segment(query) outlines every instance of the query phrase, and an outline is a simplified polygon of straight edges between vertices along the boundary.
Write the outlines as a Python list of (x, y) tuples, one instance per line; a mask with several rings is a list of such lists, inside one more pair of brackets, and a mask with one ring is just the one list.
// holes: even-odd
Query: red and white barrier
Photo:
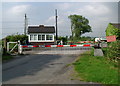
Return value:
[(89, 44), (84, 44), (82, 45), (21, 45), (23, 49), (24, 48), (29, 48), (42, 47), (80, 47), (78, 46), (89, 47), (93, 45)]
[(19, 48), (19, 53), (22, 54), (23, 49), (30, 48), (37, 48), (42, 47), (40, 48), (45, 47), (92, 47), (94, 45), (90, 44), (84, 44), (80, 45), (20, 45)]
[(77, 44), (86, 43), (95, 43), (92, 41), (82, 41), (78, 42), (67, 42), (70, 43), (79, 43)]

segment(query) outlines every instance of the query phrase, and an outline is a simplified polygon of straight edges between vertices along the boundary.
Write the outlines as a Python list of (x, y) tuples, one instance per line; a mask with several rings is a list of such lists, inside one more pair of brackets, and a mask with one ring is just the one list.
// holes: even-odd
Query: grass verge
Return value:
[(78, 77), (82, 78), (84, 81), (95, 82), (105, 84), (118, 84), (118, 64), (116, 63), (111, 62), (111, 61), (104, 57), (98, 56), (93, 56), (93, 54), (94, 50), (90, 51), (89, 51), (81, 55), (78, 60), (74, 63), (73, 64), (75, 68), (75, 69), (78, 73)]
[(2, 55), (2, 61), (4, 61), (9, 60), (13, 58), (12, 56), (8, 54), (9, 55)]

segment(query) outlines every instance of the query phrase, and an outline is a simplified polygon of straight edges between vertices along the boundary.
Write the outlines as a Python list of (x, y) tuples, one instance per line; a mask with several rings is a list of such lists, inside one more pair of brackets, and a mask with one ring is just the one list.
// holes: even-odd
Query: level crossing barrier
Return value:
[(56, 47), (93, 47), (93, 44), (83, 44), (79, 45), (19, 45), (19, 52), (18, 50), (19, 54), (22, 54), (23, 53), (23, 49), (37, 48), (46, 48), (51, 47), (49, 48)]

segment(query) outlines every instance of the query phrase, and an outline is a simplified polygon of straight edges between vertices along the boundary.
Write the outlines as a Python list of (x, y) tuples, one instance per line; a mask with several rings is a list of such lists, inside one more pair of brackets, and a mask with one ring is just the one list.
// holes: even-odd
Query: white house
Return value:
[(43, 45), (54, 44), (55, 42), (54, 36), (55, 34), (55, 27), (53, 26), (48, 26), (40, 25), (38, 26), (28, 26), (28, 39), (29, 43), (39, 45)]

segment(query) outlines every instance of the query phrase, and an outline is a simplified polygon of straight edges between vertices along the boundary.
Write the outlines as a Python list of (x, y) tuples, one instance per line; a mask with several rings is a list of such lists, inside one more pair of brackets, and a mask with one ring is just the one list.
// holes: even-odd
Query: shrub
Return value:
[(24, 35), (10, 35), (6, 37), (7, 42), (12, 41), (12, 42), (16, 42), (16, 41), (20, 40), (22, 44), (26, 44), (24, 43), (26, 39), (27, 42), (28, 40), (28, 36)]
[(109, 43), (108, 45), (107, 52), (107, 57), (108, 57), (113, 60), (115, 60), (120, 59), (120, 40), (117, 40), (117, 41)]
[[(16, 41), (20, 40), (21, 44), (28, 44), (28, 36), (24, 35), (19, 35), (21, 34), (17, 35), (10, 35), (3, 39), (1, 41), (2, 47), (3, 45), (2, 50), (3, 50), (2, 53), (4, 55), (8, 54), (7, 53), (6, 48), (3, 46), (7, 46), (5, 45), (4, 44), (4, 40), (6, 40), (8, 42), (18, 42)], [(10, 43), (9, 47), (10, 49), (14, 47), (12, 46), (15, 46), (15, 44)], [(18, 50), (17, 47), (14, 49)]]

